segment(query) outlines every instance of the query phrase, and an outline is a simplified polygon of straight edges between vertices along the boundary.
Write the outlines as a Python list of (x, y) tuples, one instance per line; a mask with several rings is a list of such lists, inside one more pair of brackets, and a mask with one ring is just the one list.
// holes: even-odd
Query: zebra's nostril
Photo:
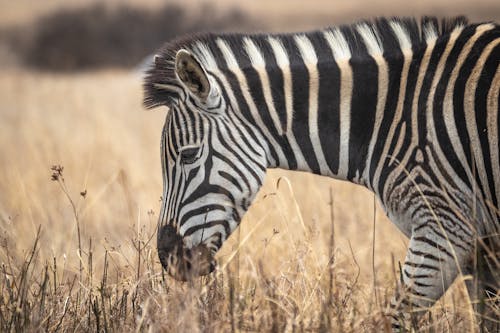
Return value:
[(178, 234), (176, 230), (172, 225), (168, 224), (163, 226), (162, 226), (159, 231), (158, 238), (158, 247), (174, 248), (175, 247), (181, 244), (182, 244), (182, 237)]
[(163, 225), (158, 232), (157, 244), (158, 254), (161, 263), (163, 267), (167, 269), (168, 265), (169, 265), (168, 260), (169, 256), (179, 256), (180, 251), (182, 251), (182, 237), (176, 232), (175, 228), (170, 225)]

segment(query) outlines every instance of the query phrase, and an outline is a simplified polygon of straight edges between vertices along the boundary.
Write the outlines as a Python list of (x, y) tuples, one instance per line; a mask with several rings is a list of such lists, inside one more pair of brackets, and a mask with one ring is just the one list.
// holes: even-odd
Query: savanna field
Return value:
[[(55, 39), (40, 39), (37, 33), (49, 26), (51, 20), (38, 20), (62, 9), (76, 10), (93, 6), (94, 2), (81, 0), (70, 4), (58, 0), (43, 2), (17, 1), (13, 3), (1, 0), (0, 8), (0, 162), (0, 332), (41, 331), (78, 332), (82, 331), (219, 332), (389, 332), (390, 324), (383, 315), (399, 279), (399, 266), (406, 252), (407, 240), (388, 219), (369, 191), (359, 186), (307, 174), (270, 170), (261, 191), (239, 228), (224, 245), (217, 257), (217, 272), (189, 283), (178, 282), (163, 274), (156, 250), (156, 228), (162, 190), (159, 144), (166, 108), (145, 111), (142, 105), (142, 75), (135, 65), (162, 43), (142, 34), (140, 29), (129, 35), (133, 44), (148, 40), (154, 46), (146, 50), (116, 46), (139, 55), (137, 59), (105, 55), (82, 63), (82, 55), (99, 52), (77, 42), (95, 40), (78, 35), (73, 39), (80, 48), (73, 60), (51, 62), (48, 50)], [(261, 1), (237, 3), (221, 0), (204, 4), (196, 0), (179, 6), (189, 22), (184, 29), (165, 24), (165, 41), (178, 33), (205, 30), (291, 31), (351, 22), (357, 19), (381, 15), (467, 15), (474, 20), (500, 20), (500, 4), (495, 1), (425, 1), (410, 3), (385, 0), (366, 3), (359, 1), (290, 1)], [(460, 277), (415, 330), (419, 332), (477, 332), (473, 311), (463, 283), (466, 277)], [(139, 8), (139, 1), (109, 1), (103, 10), (112, 11), (123, 5)], [(148, 0), (139, 9), (152, 12), (164, 5), (158, 1)], [(99, 35), (101, 22), (89, 19), (95, 35)], [(111, 48), (123, 33), (103, 43)], [(205, 17), (200, 6), (214, 7)], [(153, 20), (146, 20), (137, 26), (143, 27)], [(88, 34), (92, 29), (82, 29), (79, 33)]]

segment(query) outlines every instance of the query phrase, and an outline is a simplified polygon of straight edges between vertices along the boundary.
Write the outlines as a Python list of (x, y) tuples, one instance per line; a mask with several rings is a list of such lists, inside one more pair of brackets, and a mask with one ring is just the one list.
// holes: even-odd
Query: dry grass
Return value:
[[(2, 69), (0, 76), (0, 241), (0, 331), (103, 331), (218, 332), (222, 331), (275, 332), (289, 331), (382, 332), (388, 328), (383, 313), (398, 281), (399, 264), (404, 258), (407, 241), (387, 219), (378, 205), (374, 211), (374, 196), (362, 187), (310, 175), (271, 170), (257, 200), (245, 217), (240, 228), (224, 246), (218, 256), (218, 273), (191, 283), (179, 283), (163, 275), (156, 251), (156, 223), (162, 189), (159, 155), (159, 140), (166, 110), (142, 111), (140, 77), (126, 72), (110, 71), (57, 75)], [(359, 12), (359, 1), (316, 1), (321, 5), (307, 7), (317, 21), (298, 19), (304, 6), (297, 1), (287, 1), (287, 15), (280, 15), (285, 0), (273, 2), (245, 2), (242, 6), (255, 17), (265, 12), (263, 19), (273, 23), (269, 28), (294, 30), (325, 24), (327, 8), (332, 12), (330, 23), (364, 15), (435, 13), (452, 14), (468, 12), (466, 1), (454, 2), (453, 12), (446, 12), (451, 0), (414, 2), (395, 7), (393, 1), (377, 0)], [(439, 301), (418, 331), (455, 332), (474, 331), (472, 312), (462, 281), (458, 281), (445, 298)], [(0, 2), (2, 24), (18, 23), (46, 13), (64, 2), (59, 0), (35, 3), (20, 0), (15, 2)], [(470, 12), (482, 19), (498, 19), (500, 10), (496, 1), (477, 0)], [(51, 180), (53, 164), (65, 166), (55, 181)], [(229, 8), (230, 0), (214, 1), (221, 8)], [(154, 7), (159, 1), (151, 0), (147, 3)]]
[[(397, 280), (398, 262), (403, 260), (407, 242), (377, 207), (375, 215), (376, 231), (373, 243), (374, 202), (373, 195), (361, 187), (305, 174), (270, 171), (261, 195), (245, 217), (241, 227), (224, 246), (219, 256), (219, 273), (191, 284), (183, 284), (163, 276), (155, 249), (155, 231), (161, 185), (158, 143), (165, 110), (146, 112), (141, 109), (140, 77), (124, 72), (106, 72), (71, 75), (34, 74), (21, 71), (9, 71), (0, 76), (0, 99), (2, 103), (0, 145), (3, 166), (0, 170), (0, 226), (1, 230), (0, 325), (2, 330), (119, 330), (126, 329), (190, 332), (201, 331), (336, 331), (353, 332), (386, 330), (383, 313)], [(470, 309), (463, 289), (456, 288), (436, 309), (431, 323), (439, 330), (468, 326)], [(62, 178), (51, 180), (52, 164), (63, 164)], [(81, 252), (78, 243), (77, 224), (80, 228)], [(376, 259), (372, 268), (372, 249)], [(335, 236), (332, 242), (332, 219)]]

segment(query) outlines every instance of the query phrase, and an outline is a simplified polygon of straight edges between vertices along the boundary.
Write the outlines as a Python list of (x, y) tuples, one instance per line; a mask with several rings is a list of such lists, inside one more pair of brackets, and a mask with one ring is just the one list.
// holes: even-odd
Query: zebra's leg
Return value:
[(476, 255), (467, 269), (466, 273), (472, 275), (472, 279), (466, 281), (468, 292), (473, 305), (474, 312), (478, 315), (478, 324), (481, 332), (500, 332), (500, 274), (500, 268), (498, 264), (499, 252), (498, 244), (500, 236), (494, 235), (495, 236), (481, 239), (476, 246)]
[(467, 258), (468, 247), (458, 243), (454, 238), (444, 234), (437, 224), (430, 221), (413, 230), (406, 258), (401, 273), (402, 287), (393, 298), (390, 305), (391, 309), (390, 313), (393, 331), (398, 332), (405, 332), (416, 326), (419, 320), (428, 310), (444, 293), (453, 282), (464, 266), (465, 258)]

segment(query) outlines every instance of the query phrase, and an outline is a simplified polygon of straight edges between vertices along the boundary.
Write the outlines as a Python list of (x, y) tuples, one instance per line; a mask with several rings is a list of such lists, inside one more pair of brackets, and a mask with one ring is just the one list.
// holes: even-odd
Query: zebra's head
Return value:
[(164, 188), (158, 226), (157, 244), (160, 261), (169, 274), (178, 280), (186, 280), (192, 277), (209, 274), (215, 269), (214, 255), (237, 226), (262, 184), (267, 163), (265, 150), (257, 135), (252, 135), (253, 127), (242, 118), (230, 104), (224, 86), (214, 73), (190, 50), (167, 47), (160, 55), (155, 57), (155, 62), (146, 79), (145, 88), (145, 106), (152, 107), (165, 104), (169, 109), (162, 134), (161, 155)]

